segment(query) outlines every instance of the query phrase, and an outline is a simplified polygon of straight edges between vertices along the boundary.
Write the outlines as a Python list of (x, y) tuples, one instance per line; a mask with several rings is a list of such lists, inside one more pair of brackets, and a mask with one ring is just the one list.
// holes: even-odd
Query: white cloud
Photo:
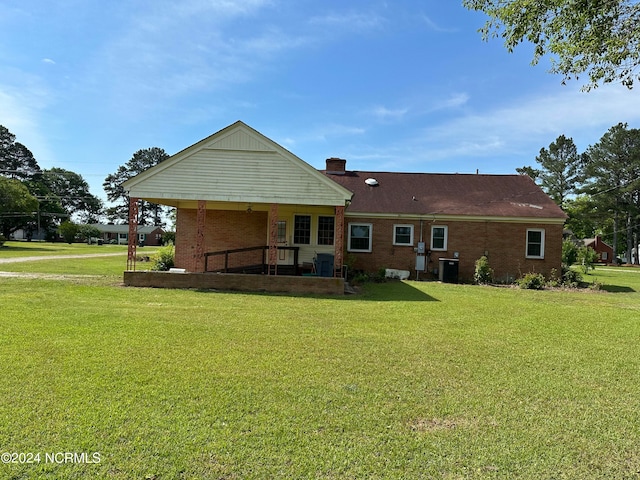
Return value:
[[(248, 2), (228, 1), (217, 2), (194, 0), (187, 2), (166, 2), (157, 4), (149, 11), (141, 11), (131, 17), (131, 23), (113, 36), (115, 40), (105, 46), (93, 63), (87, 75), (93, 84), (92, 89), (110, 96), (110, 107), (123, 112), (139, 112), (162, 105), (167, 106), (173, 99), (204, 92), (220, 92), (254, 80), (262, 73), (277, 67), (276, 56), (303, 47), (310, 41), (307, 35), (294, 35), (267, 22), (256, 22), (255, 17), (275, 2), (264, 0), (253, 0)], [(102, 85), (102, 78), (110, 78), (106, 85)]]
[(345, 29), (350, 32), (357, 31), (367, 31), (379, 28), (383, 25), (384, 21), (378, 14), (374, 13), (346, 12), (348, 13), (333, 13), (323, 16), (314, 17), (309, 20), (309, 24), (315, 26), (328, 27), (334, 29)]
[(43, 58), (42, 61), (42, 63), (50, 64), (55, 65), (56, 63), (55, 61), (49, 58)]
[(457, 108), (462, 106), (468, 103), (469, 99), (469, 95), (465, 93), (456, 93), (451, 95), (447, 98), (441, 101), (437, 101), (432, 110), (441, 110), (446, 109)]
[(371, 109), (369, 113), (379, 120), (384, 121), (397, 121), (402, 119), (409, 112), (409, 108), (404, 108), (390, 109), (386, 107), (382, 106), (378, 106)]
[(426, 129), (422, 141), (437, 146), (442, 157), (455, 154), (476, 155), (493, 155), (510, 151), (517, 152), (536, 144), (538, 149), (546, 146), (562, 134), (573, 137), (579, 147), (585, 149), (587, 143), (596, 143), (609, 127), (620, 122), (629, 122), (632, 128), (634, 122), (640, 121), (640, 103), (635, 95), (622, 87), (604, 87), (589, 93), (584, 93), (565, 90), (557, 93), (526, 98), (517, 103), (459, 117), (437, 126)]
[(446, 28), (441, 26), (434, 21), (428, 16), (423, 13), (420, 17), (424, 24), (426, 24), (428, 28), (436, 32), (443, 33), (453, 33), (457, 31), (457, 29)]

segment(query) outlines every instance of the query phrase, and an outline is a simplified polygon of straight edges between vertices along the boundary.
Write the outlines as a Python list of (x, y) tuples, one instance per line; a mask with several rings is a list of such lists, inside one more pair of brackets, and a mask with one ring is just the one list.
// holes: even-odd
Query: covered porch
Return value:
[[(167, 288), (188, 288), (245, 291), (308, 293), (328, 295), (340, 295), (344, 293), (344, 206), (296, 206), (279, 204), (242, 206), (203, 201), (198, 201), (193, 205), (182, 203), (177, 212), (175, 268), (168, 272), (136, 271), (137, 245), (135, 241), (129, 242), (127, 266), (123, 282), (128, 286)], [(139, 199), (131, 198), (129, 225), (131, 232), (129, 238), (136, 239), (135, 232)], [(256, 245), (261, 239), (263, 244)]]
[[(303, 276), (343, 277), (344, 236), (344, 206), (326, 206), (263, 204), (248, 205), (213, 202), (200, 200), (195, 202), (179, 202), (177, 211), (176, 240), (176, 267), (192, 273), (232, 273)], [(139, 198), (130, 198), (129, 239), (127, 270), (136, 272), (136, 235)]]
[[(175, 266), (186, 274), (211, 275), (241, 275), (270, 278), (282, 277), (342, 280), (345, 248), (344, 231), (345, 207), (351, 199), (352, 193), (271, 140), (240, 121), (204, 139), (124, 183), (124, 188), (130, 197), (129, 238), (136, 238), (138, 206), (140, 199), (177, 208), (175, 252)], [(126, 283), (133, 277), (128, 272), (136, 272), (136, 243), (129, 242)]]

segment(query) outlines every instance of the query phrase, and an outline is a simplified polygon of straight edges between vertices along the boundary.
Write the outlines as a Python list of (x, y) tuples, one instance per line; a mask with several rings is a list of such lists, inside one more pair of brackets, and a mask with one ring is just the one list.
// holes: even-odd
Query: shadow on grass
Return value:
[(30, 247), (28, 248), (15, 246), (11, 245), (12, 246), (5, 246), (7, 245), (0, 247), (0, 251), (13, 252), (52, 252), (51, 248)]
[(410, 284), (400, 281), (388, 281), (388, 282), (368, 284), (360, 288), (360, 294), (346, 296), (345, 299), (377, 301), (409, 301), (413, 302), (436, 301), (440, 301)]
[(613, 293), (632, 293), (636, 292), (636, 290), (632, 288), (627, 286), (613, 285), (602, 285), (601, 288), (602, 290)]
[(265, 296), (317, 298), (345, 301), (402, 301), (417, 302), (440, 301), (433, 297), (407, 283), (399, 281), (392, 281), (376, 284), (367, 284), (359, 288), (356, 294), (346, 294), (343, 296), (293, 293), (277, 292), (225, 290), (205, 289), (193, 289), (200, 293), (233, 294)]

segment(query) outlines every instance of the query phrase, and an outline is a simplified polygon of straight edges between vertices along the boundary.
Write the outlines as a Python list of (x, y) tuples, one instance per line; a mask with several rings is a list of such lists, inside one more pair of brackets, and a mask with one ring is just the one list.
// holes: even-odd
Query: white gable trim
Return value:
[(142, 198), (223, 201), (265, 202), (319, 205), (343, 205), (353, 196), (350, 191), (333, 181), (287, 150), (242, 122), (239, 121), (179, 152), (167, 160), (129, 180), (124, 183), (125, 191), (132, 197)]

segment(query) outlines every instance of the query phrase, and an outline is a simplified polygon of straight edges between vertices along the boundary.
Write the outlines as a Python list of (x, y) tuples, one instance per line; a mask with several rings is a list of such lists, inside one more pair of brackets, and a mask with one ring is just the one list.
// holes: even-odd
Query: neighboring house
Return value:
[[(101, 239), (106, 243), (128, 244), (129, 228), (128, 224), (122, 225), (106, 224), (91, 224), (90, 226), (98, 229), (101, 233)], [(137, 227), (137, 245), (142, 246), (158, 246), (162, 245), (162, 237), (164, 232), (161, 226), (145, 226), (141, 225)]]
[(39, 241), (37, 240), (43, 241), (47, 239), (47, 234), (46, 230), (42, 229), (38, 232), (38, 230), (30, 232), (23, 229), (18, 229), (11, 235), (12, 239), (19, 240), (34, 240)]
[(597, 253), (598, 257), (598, 263), (615, 263), (613, 259), (613, 248), (602, 240), (601, 236), (597, 236), (593, 238), (584, 239), (584, 246), (592, 248)]
[[(563, 225), (567, 215), (526, 175), (478, 175), (365, 172), (347, 171), (345, 159), (327, 159), (326, 170), (319, 171), (279, 145), (242, 122), (237, 122), (180, 152), (158, 165), (125, 182), (124, 187), (132, 200), (131, 219), (136, 219), (137, 199), (177, 207), (175, 266), (190, 272), (242, 270), (246, 265), (268, 264), (268, 273), (302, 273), (316, 259), (328, 260), (322, 267), (340, 275), (346, 260), (356, 270), (375, 272), (381, 268), (408, 270), (422, 278), (436, 278), (443, 259), (454, 261), (461, 281), (472, 281), (475, 260), (486, 254), (498, 279), (508, 281), (532, 270), (549, 276), (553, 269), (560, 270)], [(226, 252), (208, 257), (207, 252)]]

